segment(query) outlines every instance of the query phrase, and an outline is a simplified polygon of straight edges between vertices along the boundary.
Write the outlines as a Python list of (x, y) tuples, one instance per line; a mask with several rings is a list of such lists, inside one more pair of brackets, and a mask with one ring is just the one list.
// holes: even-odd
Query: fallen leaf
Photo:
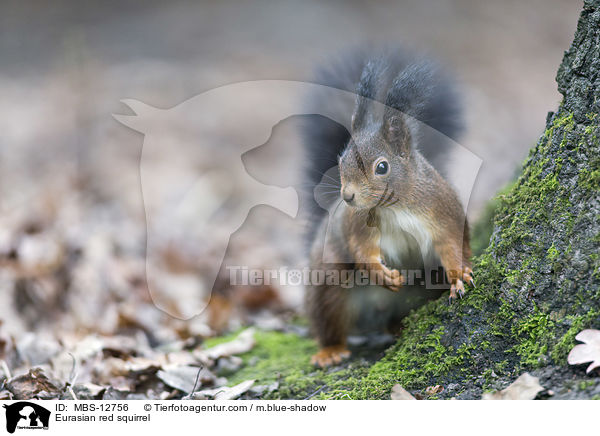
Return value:
[(208, 369), (189, 366), (174, 366), (176, 367), (166, 368), (157, 372), (157, 377), (169, 386), (177, 389), (188, 394), (192, 393), (196, 384), (196, 391), (203, 385), (211, 384), (215, 382), (215, 377)]
[(266, 393), (270, 393), (276, 391), (279, 387), (279, 382), (276, 381), (272, 383), (267, 385), (258, 385), (254, 386), (250, 389), (250, 393), (255, 395), (257, 396), (261, 396)]
[(600, 330), (590, 329), (586, 329), (577, 334), (575, 339), (583, 343), (575, 346), (568, 355), (568, 363), (571, 365), (575, 365), (592, 362), (586, 370), (586, 373), (590, 373), (594, 369), (600, 366)]
[(391, 400), (416, 400), (416, 398), (402, 387), (398, 384), (394, 385), (391, 391)]
[(440, 393), (444, 390), (444, 387), (440, 385), (436, 385), (434, 386), (430, 386), (426, 388), (425, 393), (428, 395), (434, 395)]
[(226, 388), (220, 392), (217, 393), (214, 399), (217, 400), (232, 400), (237, 398), (241, 395), (246, 392), (251, 388), (255, 381), (256, 380), (248, 380), (241, 383), (230, 388)]
[(37, 335), (33, 333), (25, 333), (16, 344), (16, 349), (21, 361), (31, 366), (35, 366), (47, 363), (52, 357), (59, 353), (60, 349), (60, 346), (56, 340), (49, 338), (44, 335)]
[(101, 360), (102, 343), (96, 336), (87, 336), (69, 347), (65, 347), (65, 349), (50, 360), (50, 363), (53, 373), (58, 379), (68, 381), (72, 383), (71, 377), (86, 378), (87, 375), (82, 374), (82, 365), (92, 359)]
[(221, 357), (242, 354), (249, 351), (254, 347), (255, 343), (254, 335), (255, 331), (253, 328), (249, 328), (240, 333), (234, 340), (220, 344), (208, 349), (195, 352), (196, 357), (202, 360), (206, 358), (213, 360), (215, 360)]
[(91, 383), (84, 383), (86, 384), (82, 384), (74, 386), (74, 390), (76, 388), (84, 390), (88, 392), (90, 396), (95, 397), (101, 393), (105, 388), (105, 387)]
[(232, 374), (239, 370), (243, 365), (243, 359), (237, 356), (232, 356), (228, 357), (219, 359), (216, 367), (214, 370), (218, 375), (225, 375)]
[(197, 399), (231, 400), (235, 399), (246, 392), (251, 388), (255, 381), (256, 380), (248, 380), (232, 387), (223, 386), (223, 387), (212, 389), (199, 391), (192, 396), (192, 398)]
[(138, 338), (119, 335), (109, 337), (102, 337), (100, 344), (102, 351), (107, 355), (122, 358), (132, 356), (134, 356), (139, 353), (141, 347), (139, 342), (141, 342)]
[(136, 358), (131, 358), (126, 361), (123, 361), (119, 359), (114, 360), (117, 362), (120, 361), (124, 362), (122, 367), (123, 373), (120, 375), (128, 375), (132, 373), (152, 373), (161, 367), (162, 363), (161, 359), (152, 359), (144, 357), (134, 357)]
[(102, 396), (103, 401), (104, 400), (125, 400), (130, 393), (129, 391), (116, 389), (113, 386), (106, 388)]
[(35, 368), (30, 370), (27, 374), (16, 376), (6, 382), (6, 388), (15, 395), (15, 399), (30, 399), (34, 398), (47, 399), (56, 398), (61, 394), (61, 389), (48, 379), (41, 368)]
[(539, 379), (530, 375), (529, 373), (524, 373), (505, 389), (492, 393), (485, 393), (482, 397), (483, 400), (533, 400), (539, 392), (545, 390), (539, 383)]

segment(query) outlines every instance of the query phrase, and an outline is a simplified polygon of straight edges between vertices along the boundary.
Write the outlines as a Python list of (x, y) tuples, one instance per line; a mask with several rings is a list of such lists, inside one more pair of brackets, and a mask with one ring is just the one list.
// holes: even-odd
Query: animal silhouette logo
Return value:
[[(277, 123), (297, 115), (320, 115), (339, 123), (350, 131), (349, 120), (330, 108), (306, 107), (303, 97), (310, 94), (319, 93), (332, 100), (346, 102), (348, 108), (352, 108), (356, 97), (353, 93), (312, 83), (280, 80), (260, 80), (233, 84), (209, 90), (169, 109), (159, 109), (133, 99), (122, 100), (136, 115), (112, 115), (117, 121), (144, 135), (144, 139), (140, 162), (140, 175), (147, 229), (146, 252), (146, 276), (151, 297), (158, 308), (175, 317), (189, 319), (204, 311), (209, 299), (190, 301), (185, 307), (186, 313), (177, 312), (161, 300), (157, 290), (161, 277), (152, 259), (171, 241), (181, 241), (197, 247), (211, 246), (211, 255), (204, 258), (202, 278), (205, 290), (211, 290), (221, 269), (231, 235), (244, 224), (251, 209), (259, 205), (267, 205), (293, 218), (297, 215), (299, 204), (298, 195), (293, 187), (268, 185), (259, 181), (248, 173), (242, 160), (244, 154), (266, 143)], [(472, 163), (470, 172), (464, 171), (457, 177), (459, 196), (468, 200), (481, 160), (465, 149), (460, 148)], [(331, 203), (323, 200), (324, 193), (318, 186), (314, 194), (318, 204), (329, 211)], [(196, 155), (202, 155), (202, 159), (194, 161)], [(168, 163), (168, 170), (159, 170)]]
[(6, 428), (9, 433), (14, 433), (16, 429), (48, 429), (51, 412), (45, 408), (35, 403), (25, 401), (21, 401), (8, 405), (4, 405), (6, 418)]

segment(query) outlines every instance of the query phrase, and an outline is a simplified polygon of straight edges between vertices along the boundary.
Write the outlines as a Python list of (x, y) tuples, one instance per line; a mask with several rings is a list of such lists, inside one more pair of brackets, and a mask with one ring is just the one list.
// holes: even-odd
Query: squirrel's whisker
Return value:
[(387, 206), (390, 201), (393, 200), (394, 196), (394, 191), (392, 190), (389, 195), (383, 203), (384, 208), (386, 206)]
[(385, 188), (378, 202), (375, 206), (376, 207), (377, 207), (382, 203), (383, 199), (385, 196), (387, 192), (389, 185), (390, 184), (386, 184)]

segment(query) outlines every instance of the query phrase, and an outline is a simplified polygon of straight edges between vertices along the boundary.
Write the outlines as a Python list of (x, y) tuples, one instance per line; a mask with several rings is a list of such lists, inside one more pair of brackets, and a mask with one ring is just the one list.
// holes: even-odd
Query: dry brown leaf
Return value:
[(26, 374), (14, 377), (7, 382), (6, 386), (9, 391), (13, 393), (16, 399), (30, 399), (34, 398), (47, 399), (56, 398), (61, 394), (61, 389), (48, 379), (41, 367), (32, 369)]
[(568, 355), (568, 363), (571, 365), (575, 365), (592, 362), (586, 370), (586, 373), (590, 373), (594, 369), (600, 366), (600, 330), (590, 329), (586, 329), (577, 334), (575, 339), (583, 343), (575, 346)]
[(416, 400), (416, 398), (402, 387), (398, 384), (394, 385), (391, 391), (391, 400)]
[(482, 397), (483, 400), (533, 400), (539, 392), (545, 390), (539, 383), (539, 379), (530, 375), (529, 373), (524, 373), (505, 389), (492, 393), (485, 393)]
[(434, 386), (430, 386), (426, 388), (425, 393), (428, 395), (434, 395), (440, 393), (444, 390), (444, 387), (440, 385), (436, 385)]
[[(122, 370), (125, 371), (120, 374), (127, 375), (131, 373), (154, 372), (154, 370), (161, 367), (164, 360), (160, 358), (163, 357), (159, 355), (157, 358), (137, 357), (130, 358), (126, 361), (123, 361)], [(116, 359), (116, 363), (122, 359)]]

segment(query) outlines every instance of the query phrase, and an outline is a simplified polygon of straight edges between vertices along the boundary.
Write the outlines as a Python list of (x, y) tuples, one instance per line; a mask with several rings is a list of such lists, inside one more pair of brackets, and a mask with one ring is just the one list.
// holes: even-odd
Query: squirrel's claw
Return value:
[(468, 267), (463, 267), (462, 278), (463, 282), (468, 282), (472, 280), (474, 276), (473, 273), (472, 269)]
[(464, 283), (468, 283), (473, 287), (475, 287), (474, 277), (472, 269), (468, 267), (464, 267), (463, 269), (462, 280)]
[(473, 287), (475, 287), (475, 283), (473, 278), (469, 275), (465, 274), (463, 276), (463, 283), (468, 283)]
[(451, 284), (450, 293), (450, 297), (449, 295), (450, 302), (460, 297), (462, 299), (465, 293), (463, 281), (457, 278), (456, 282)]

